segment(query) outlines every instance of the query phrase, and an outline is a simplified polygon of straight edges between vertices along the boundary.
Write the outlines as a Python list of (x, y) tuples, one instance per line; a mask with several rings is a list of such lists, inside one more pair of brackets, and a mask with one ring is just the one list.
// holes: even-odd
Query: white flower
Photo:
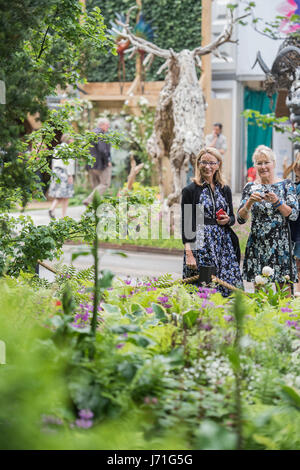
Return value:
[(267, 266), (265, 266), (262, 271), (262, 275), (268, 277), (272, 276), (274, 275), (274, 271), (271, 267)]
[(147, 105), (148, 107), (149, 103), (148, 99), (143, 96), (141, 96), (139, 100), (139, 104), (142, 106), (143, 105)]
[(260, 275), (257, 275), (255, 278), (255, 284), (258, 285), (264, 285), (268, 282), (267, 279)]
[(288, 281), (290, 280), (290, 276), (289, 275), (285, 275), (284, 278), (287, 282)]

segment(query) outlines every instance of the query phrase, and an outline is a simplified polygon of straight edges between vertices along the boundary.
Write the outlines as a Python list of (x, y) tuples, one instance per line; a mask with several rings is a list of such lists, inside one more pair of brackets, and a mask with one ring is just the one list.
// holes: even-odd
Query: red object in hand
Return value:
[(225, 211), (222, 209), (220, 209), (220, 210), (216, 212), (216, 216), (219, 221), (221, 218), (220, 216), (225, 215), (227, 215)]

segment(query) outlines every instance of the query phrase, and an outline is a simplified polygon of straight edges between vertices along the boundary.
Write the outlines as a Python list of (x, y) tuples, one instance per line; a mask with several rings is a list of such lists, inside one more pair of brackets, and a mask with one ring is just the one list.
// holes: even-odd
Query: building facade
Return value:
[[(271, 145), (277, 155), (277, 174), (282, 177), (282, 161), (286, 156), (290, 161), (292, 152), (291, 144), (287, 136), (273, 132), (272, 129), (264, 131), (256, 126), (250, 126), (241, 114), (246, 108), (260, 110), (263, 114), (274, 111), (276, 102), (275, 95), (273, 101), (268, 98), (263, 90), (263, 83), (265, 76), (258, 63), (253, 67), (256, 60), (257, 52), (259, 51), (270, 69), (282, 41), (276, 41), (256, 31), (251, 23), (251, 16), (246, 26), (240, 25), (235, 26), (235, 38), (238, 42), (237, 44), (227, 43), (220, 47), (220, 51), (227, 61), (212, 54), (211, 115), (211, 126), (216, 120), (224, 124), (223, 132), (228, 142), (228, 150), (225, 157), (225, 175), (234, 192), (240, 192), (246, 181), (247, 169), (252, 165), (251, 156), (256, 146), (260, 144)], [(228, 0), (211, 0), (212, 16), (211, 34), (213, 39), (221, 33), (227, 21), (226, 13)], [(281, 14), (282, 0), (268, 0), (264, 2), (258, 2), (255, 11), (255, 16), (270, 22), (276, 15)], [(243, 2), (238, 2), (237, 15), (243, 14)]]

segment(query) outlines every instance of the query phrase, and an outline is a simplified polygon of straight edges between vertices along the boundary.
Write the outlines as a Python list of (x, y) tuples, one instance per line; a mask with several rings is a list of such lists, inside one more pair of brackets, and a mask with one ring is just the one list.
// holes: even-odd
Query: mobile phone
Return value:
[(221, 208), (220, 210), (216, 212), (216, 216), (219, 221), (221, 218), (220, 216), (222, 215), (226, 215), (226, 212)]

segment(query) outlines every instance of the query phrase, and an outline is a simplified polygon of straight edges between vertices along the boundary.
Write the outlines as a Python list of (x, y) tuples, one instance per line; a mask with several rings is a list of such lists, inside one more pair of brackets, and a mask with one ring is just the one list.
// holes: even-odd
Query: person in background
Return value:
[[(295, 244), (294, 251), (294, 255), (296, 258), (296, 263), (298, 275), (297, 292), (300, 296), (300, 213), (298, 219), (290, 222), (291, 232), (291, 236), (292, 240)], [(295, 176), (295, 182), (297, 195), (298, 199), (299, 207), (300, 209), (300, 152), (297, 152), (295, 160), (289, 167), (285, 168), (284, 173), (284, 178), (287, 178), (290, 172), (294, 170)]]
[[(88, 171), (91, 185), (93, 189), (91, 193), (83, 202), (84, 205), (88, 206), (92, 201), (94, 193), (97, 190), (101, 196), (110, 186), (111, 182), (112, 165), (111, 161), (110, 144), (103, 141), (101, 136), (98, 141), (91, 146), (91, 155), (95, 158), (95, 162), (93, 167), (87, 165), (86, 168)], [(110, 124), (109, 120), (105, 118), (100, 118), (98, 121), (98, 127), (92, 131), (98, 134), (103, 134), (107, 133), (109, 128)]]
[(48, 195), (53, 198), (54, 198), (50, 207), (49, 214), (50, 218), (54, 219), (55, 217), (54, 210), (61, 201), (62, 207), (62, 217), (66, 216), (69, 200), (74, 194), (74, 184), (73, 186), (75, 171), (75, 163), (74, 159), (70, 159), (66, 162), (56, 156), (59, 149), (64, 149), (68, 144), (72, 142), (71, 138), (65, 134), (61, 138), (61, 144), (57, 145), (54, 151), (52, 162), (52, 169), (54, 174), (52, 175)]
[(243, 269), (243, 277), (249, 282), (255, 282), (257, 286), (263, 279), (261, 275), (267, 266), (271, 282), (277, 282), (282, 286), (289, 278), (293, 283), (297, 281), (297, 271), (292, 247), (289, 241), (289, 229), (288, 222), (297, 220), (298, 214), (298, 202), (295, 185), (288, 179), (281, 180), (275, 176), (275, 168), (276, 160), (275, 155), (271, 148), (261, 145), (256, 148), (253, 157), (253, 162), (256, 168), (260, 182), (248, 182), (243, 190), (242, 198), (239, 206), (237, 219), (240, 224), (245, 223), (251, 212), (252, 218), (251, 229), (246, 248)]
[(250, 167), (247, 172), (247, 182), (253, 182), (255, 181), (257, 177), (256, 172), (256, 168), (254, 167)]
[(222, 134), (222, 130), (223, 126), (221, 123), (216, 123), (213, 125), (213, 129), (212, 134), (207, 135), (205, 139), (205, 143), (206, 147), (213, 147), (217, 149), (222, 154), (220, 155), (224, 155), (227, 149), (227, 142), (226, 137)]

